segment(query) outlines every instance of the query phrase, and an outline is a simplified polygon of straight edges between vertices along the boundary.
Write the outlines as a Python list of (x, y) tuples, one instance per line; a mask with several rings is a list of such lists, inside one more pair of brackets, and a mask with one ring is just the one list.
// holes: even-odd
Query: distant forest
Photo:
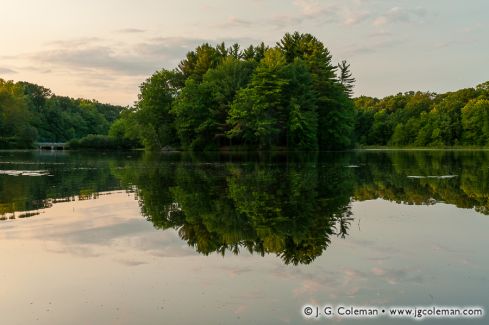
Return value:
[(29, 148), (37, 141), (70, 142), (71, 148), (97, 148), (102, 149), (143, 147), (148, 150), (221, 150), (226, 149), (263, 150), (339, 150), (367, 146), (420, 147), (471, 146), (489, 146), (489, 82), (470, 88), (443, 94), (427, 92), (406, 92), (380, 99), (369, 97), (351, 98), (355, 81), (346, 60), (334, 65), (331, 54), (324, 44), (310, 34), (295, 33), (286, 35), (272, 47), (262, 44), (242, 49), (238, 43), (228, 47), (224, 43), (214, 46), (206, 43), (189, 52), (174, 70), (158, 70), (141, 85), (138, 99), (132, 107), (125, 108), (88, 100), (56, 96), (44, 87), (25, 82), (14, 83), (0, 79), (0, 148)]
[(489, 146), (489, 81), (474, 88), (468, 88), (442, 94), (437, 94), (429, 92), (406, 92), (380, 99), (364, 96), (354, 99), (355, 105), (355, 121), (354, 142), (360, 145), (376, 146), (413, 147)]
[(113, 122), (118, 118), (123, 107), (100, 103), (93, 100), (75, 99), (53, 95), (49, 89), (31, 83), (6, 81), (0, 79), (0, 149), (19, 148), (31, 148), (35, 141), (44, 142), (64, 142), (94, 134), (107, 134)]

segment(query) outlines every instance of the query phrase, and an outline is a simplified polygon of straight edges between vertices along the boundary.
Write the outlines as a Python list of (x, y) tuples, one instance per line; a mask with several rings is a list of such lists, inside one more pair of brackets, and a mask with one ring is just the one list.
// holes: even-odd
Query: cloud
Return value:
[(292, 26), (300, 25), (306, 22), (309, 22), (317, 24), (324, 24), (339, 21), (338, 11), (339, 11), (337, 7), (332, 5), (326, 6), (315, 0), (294, 0), (293, 4), (299, 8), (300, 12), (296, 14), (287, 14), (275, 15), (268, 20), (263, 24), (271, 24), (275, 29), (289, 28)]
[[(95, 37), (89, 37), (57, 40), (44, 43), (42, 50), (19, 54), (9, 57), (0, 55), (0, 61), (4, 64), (13, 67), (21, 73), (30, 73), (36, 75), (38, 82), (60, 93), (59, 89), (71, 89), (70, 96), (88, 97), (119, 104), (126, 105), (136, 100), (138, 86), (148, 77), (156, 71), (162, 69), (174, 69), (190, 50), (203, 43), (218, 44), (224, 41), (227, 44), (239, 43), (244, 46), (250, 44), (259, 44), (258, 39), (248, 38), (231, 38), (211, 39), (184, 37), (152, 37), (140, 34), (144, 37), (129, 38), (122, 34), (114, 34), (111, 39)], [(3, 68), (0, 73), (9, 73), (10, 69)], [(28, 80), (37, 81), (32, 76)]]
[(162, 68), (173, 69), (184, 58), (186, 53), (202, 43), (216, 44), (221, 42), (232, 43), (237, 42), (241, 44), (244, 40), (246, 42), (259, 43), (255, 40), (249, 39), (232, 39), (212, 40), (195, 38), (175, 37), (156, 37), (132, 43), (114, 42), (107, 40), (94, 39), (72, 40), (51, 42), (51, 49), (38, 52), (29, 55), (28, 59), (41, 64), (46, 69), (57, 71), (79, 72), (85, 74), (98, 74), (102, 76), (108, 73), (120, 76), (147, 76)]
[(312, 0), (293, 0), (293, 4), (301, 10), (302, 14), (309, 16), (320, 16), (326, 14), (332, 14), (341, 10), (340, 6), (330, 4), (326, 5), (325, 4), (326, 1)]
[(401, 23), (420, 22), (427, 16), (427, 11), (421, 7), (413, 8), (391, 7), (387, 12), (380, 16), (374, 19), (373, 25), (379, 27), (390, 24), (397, 23)]
[(83, 37), (81, 38), (57, 40), (56, 40), (45, 43), (45, 46), (50, 47), (71, 47), (86, 46), (91, 44), (102, 43), (103, 43), (104, 40), (98, 37)]
[(326, 5), (322, 2), (318, 0), (294, 0), (293, 5), (299, 9), (299, 13), (291, 15), (278, 15), (271, 18), (271, 24), (278, 28), (288, 27), (292, 25), (298, 25), (307, 21), (311, 21), (317, 23), (342, 23), (347, 26), (351, 26), (370, 21), (374, 26), (379, 27), (394, 23), (422, 22), (428, 13), (424, 8), (418, 7), (412, 8), (392, 7), (380, 15), (375, 15), (374, 12), (382, 12), (382, 9), (370, 4), (367, 9), (362, 1), (355, 1), (338, 5), (330, 4)]
[(122, 258), (118, 259), (116, 259), (116, 261), (123, 265), (128, 266), (138, 266), (142, 265), (147, 264), (147, 262), (134, 259)]
[(292, 26), (296, 26), (308, 22), (318, 24), (324, 24), (328, 23), (337, 22), (339, 19), (336, 13), (326, 8), (313, 14), (282, 15), (277, 15), (271, 18), (269, 22), (275, 29), (289, 28)]
[(149, 57), (155, 56), (166, 59), (182, 59), (187, 52), (195, 48), (197, 45), (208, 42), (212, 43), (209, 39), (177, 37), (155, 37), (140, 43), (134, 44), (132, 50), (140, 56)]
[(318, 1), (314, 0), (294, 0), (293, 2), (296, 6), (300, 8), (305, 15), (314, 15), (322, 9), (321, 6)]
[(381, 30), (380, 31), (376, 31), (368, 34), (369, 37), (374, 38), (381, 38), (390, 37), (394, 35), (390, 32), (385, 31)]
[(274, 28), (279, 29), (293, 25), (299, 25), (303, 23), (306, 19), (307, 18), (303, 15), (278, 15), (273, 17), (270, 21)]
[(122, 29), (116, 30), (118, 31), (116, 32), (128, 34), (133, 34), (144, 33), (147, 31), (143, 29), (133, 28), (126, 28)]
[(99, 70), (107, 72), (134, 75), (148, 74), (154, 70), (154, 62), (141, 60), (136, 56), (119, 52), (110, 47), (99, 46), (93, 47), (80, 47), (59, 49), (43, 52), (36, 55), (33, 58), (38, 61), (60, 67), (72, 69), (91, 70)]
[(348, 26), (352, 26), (363, 22), (371, 18), (371, 13), (367, 11), (350, 11), (349, 10), (343, 19), (343, 23)]
[(14, 70), (8, 68), (0, 67), (0, 73), (3, 74), (15, 74), (18, 72)]
[(146, 76), (163, 67), (169, 68), (177, 62), (191, 49), (203, 41), (199, 39), (175, 38), (154, 38), (142, 42), (132, 43), (114, 43), (110, 41), (97, 39), (87, 39), (50, 42), (51, 49), (31, 54), (29, 58), (55, 70), (61, 70), (79, 71), (85, 73), (110, 73), (129, 76)]
[(229, 16), (225, 22), (213, 26), (220, 29), (235, 28), (249, 28), (253, 26), (270, 26), (275, 29), (291, 28), (291, 26), (295, 27), (306, 22), (310, 22), (318, 24), (340, 21), (337, 13), (339, 8), (331, 6), (325, 6), (318, 1), (310, 0), (294, 0), (293, 5), (300, 10), (294, 10), (294, 13), (290, 13), (276, 14), (265, 19), (245, 19), (234, 16)]
[(375, 39), (370, 39), (365, 43), (356, 44), (351, 44), (345, 48), (342, 52), (343, 56), (351, 57), (360, 55), (369, 54), (375, 53), (386, 49), (393, 48), (400, 45), (405, 44), (405, 40), (401, 39), (386, 38), (382, 38), (382, 39), (375, 41)]
[(249, 27), (253, 25), (253, 22), (249, 20), (241, 19), (234, 16), (230, 16), (224, 23), (216, 25), (216, 27), (227, 29), (225, 28), (236, 28)]

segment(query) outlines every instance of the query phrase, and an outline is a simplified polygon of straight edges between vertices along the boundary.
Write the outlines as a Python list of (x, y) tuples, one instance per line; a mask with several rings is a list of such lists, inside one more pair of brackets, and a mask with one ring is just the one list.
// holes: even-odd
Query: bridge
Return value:
[(68, 144), (67, 143), (53, 142), (38, 142), (37, 145), (38, 149), (40, 150), (44, 149), (57, 150), (65, 150)]

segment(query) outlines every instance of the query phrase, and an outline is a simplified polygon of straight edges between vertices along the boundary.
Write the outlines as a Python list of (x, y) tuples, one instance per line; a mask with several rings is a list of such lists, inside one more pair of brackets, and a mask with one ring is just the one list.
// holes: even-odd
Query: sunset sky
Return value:
[(116, 104), (131, 105), (137, 97), (138, 85), (159, 68), (174, 68), (187, 51), (204, 42), (238, 42), (245, 46), (263, 41), (271, 46), (287, 32), (300, 31), (314, 34), (332, 51), (334, 62), (344, 59), (350, 62), (352, 71), (357, 80), (355, 95), (383, 96), (403, 91), (422, 90), (439, 92), (477, 85), (489, 79), (489, 19), (489, 0), (460, 1), (456, 0), (239, 0), (192, 1), (146, 0), (87, 0), (83, 1), (63, 0), (24, 0), (12, 1), (0, 0), (0, 78), (18, 81), (23, 80), (33, 82), (49, 88), (58, 95), (91, 98)]

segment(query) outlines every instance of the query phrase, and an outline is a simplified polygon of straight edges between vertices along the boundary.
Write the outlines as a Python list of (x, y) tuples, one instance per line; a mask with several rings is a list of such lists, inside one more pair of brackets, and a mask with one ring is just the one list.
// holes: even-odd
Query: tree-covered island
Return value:
[(16, 83), (0, 80), (0, 148), (29, 148), (37, 141), (69, 142), (72, 148), (130, 148), (143, 147), (148, 150), (176, 149), (187, 150), (302, 150), (307, 151), (348, 149), (357, 146), (437, 147), (454, 146), (489, 146), (489, 82), (470, 88), (442, 94), (427, 92), (406, 92), (380, 99), (363, 96), (351, 99), (354, 81), (347, 61), (335, 65), (327, 47), (313, 35), (296, 33), (286, 35), (272, 47), (262, 44), (241, 48), (238, 43), (228, 47), (223, 43), (215, 46), (206, 43), (189, 52), (174, 70), (158, 70), (141, 85), (137, 102), (131, 107), (125, 108), (86, 100), (55, 96), (47, 88), (24, 82)]

